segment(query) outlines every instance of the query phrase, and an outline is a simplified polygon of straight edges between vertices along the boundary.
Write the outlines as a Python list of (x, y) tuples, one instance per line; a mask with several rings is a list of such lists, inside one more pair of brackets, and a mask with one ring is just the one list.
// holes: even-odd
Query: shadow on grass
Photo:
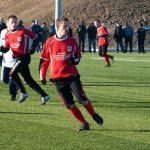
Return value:
[(150, 87), (150, 83), (135, 83), (121, 82), (84, 82), (83, 85), (86, 86), (111, 86), (109, 87), (114, 86), (129, 87)]
[(130, 105), (125, 106), (115, 105), (94, 105), (97, 107), (110, 108), (132, 108), (130, 109), (135, 108), (144, 108), (149, 109), (150, 107), (150, 106), (144, 106), (146, 105), (142, 106), (128, 106)]
[(144, 132), (144, 133), (148, 132), (146, 133), (150, 132), (150, 130), (149, 129), (145, 129), (141, 130), (143, 129), (137, 130), (139, 129), (135, 130), (137, 129), (104, 129), (98, 130), (100, 129), (91, 129), (91, 131), (94, 131), (98, 132), (96, 131), (105, 132)]
[(38, 115), (38, 114), (41, 115), (52, 115), (52, 113), (44, 113), (30, 112), (1, 112), (0, 110), (0, 114), (14, 114), (27, 115), (35, 115), (33, 114)]
[(142, 69), (149, 68), (150, 68), (150, 67), (146, 67), (145, 66), (141, 67), (136, 67)]
[(114, 101), (110, 102), (107, 102), (99, 104), (99, 102), (97, 101), (92, 101), (92, 102), (96, 107), (100, 107), (111, 108), (109, 107), (114, 108), (112, 107), (117, 108), (150, 108), (150, 102), (112, 102)]

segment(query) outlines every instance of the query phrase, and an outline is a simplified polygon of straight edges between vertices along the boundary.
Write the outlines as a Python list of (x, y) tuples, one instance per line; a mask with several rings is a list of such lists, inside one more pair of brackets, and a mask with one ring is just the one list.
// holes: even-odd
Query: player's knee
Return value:
[(89, 102), (87, 99), (86, 101), (82, 101), (81, 104), (84, 106), (86, 106)]
[(78, 98), (80, 104), (82, 104), (87, 103), (88, 99), (86, 96), (87, 95), (83, 95)]
[(68, 109), (70, 109), (74, 107), (76, 105), (74, 104), (67, 104), (66, 107)]

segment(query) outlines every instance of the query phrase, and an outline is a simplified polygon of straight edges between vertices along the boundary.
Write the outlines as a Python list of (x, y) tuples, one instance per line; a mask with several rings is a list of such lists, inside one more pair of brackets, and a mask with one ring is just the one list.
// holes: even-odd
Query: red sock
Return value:
[(75, 106), (73, 108), (69, 109), (70, 113), (82, 124), (87, 122), (86, 121), (80, 110)]
[(93, 106), (89, 100), (88, 103), (89, 104), (83, 105), (87, 111), (88, 111), (91, 116), (94, 116), (95, 112), (94, 108), (93, 107)]
[(105, 62), (108, 64), (110, 64), (109, 58), (107, 54), (105, 57), (104, 55)]

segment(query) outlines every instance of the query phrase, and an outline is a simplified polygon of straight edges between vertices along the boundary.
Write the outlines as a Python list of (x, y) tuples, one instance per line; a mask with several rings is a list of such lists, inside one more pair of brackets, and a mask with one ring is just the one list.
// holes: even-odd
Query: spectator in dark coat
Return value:
[(36, 20), (34, 21), (33, 19), (31, 27), (31, 31), (37, 34), (37, 42), (38, 44), (37, 45), (36, 52), (40, 52), (41, 51), (40, 44), (42, 32), (42, 28), (41, 27), (38, 23), (38, 20)]
[(91, 44), (93, 47), (93, 51), (95, 54), (96, 50), (96, 41), (97, 29), (94, 25), (94, 22), (91, 22), (90, 26), (87, 28), (88, 39), (89, 49), (90, 54), (91, 52)]
[(122, 28), (122, 25), (119, 25), (117, 22), (116, 27), (114, 31), (114, 38), (116, 42), (116, 50), (118, 54), (119, 52), (119, 45), (120, 47), (122, 52), (124, 52), (124, 48), (123, 44), (122, 40), (123, 42), (124, 32)]
[(144, 43), (146, 34), (146, 29), (145, 31), (143, 23), (140, 23), (140, 25), (137, 31), (138, 41), (138, 52), (140, 53), (142, 53), (140, 52), (145, 53), (144, 47)]
[(73, 31), (70, 25), (68, 31), (68, 36), (74, 37), (73, 36)]
[(50, 25), (49, 36), (50, 37), (56, 34), (55, 25), (55, 23), (51, 23)]
[(42, 32), (41, 39), (42, 45), (42, 49), (43, 47), (43, 46), (48, 38), (49, 36), (49, 29), (46, 23), (47, 22), (43, 22), (42, 27), (41, 25)]
[(24, 20), (19, 20), (18, 23), (18, 27), (20, 28), (24, 28), (23, 21)]
[(2, 30), (7, 28), (6, 24), (4, 22), (3, 18), (0, 18), (0, 34)]
[(133, 51), (132, 47), (133, 41), (134, 31), (132, 26), (130, 25), (128, 24), (130, 23), (127, 23), (125, 28), (123, 29), (125, 36), (125, 52), (127, 52), (128, 44), (129, 42), (130, 49), (130, 53), (134, 52)]
[(79, 47), (82, 52), (86, 52), (84, 51), (85, 45), (85, 39), (86, 31), (86, 27), (83, 20), (82, 22), (81, 20), (81, 22), (78, 27), (77, 29), (78, 39), (79, 43)]

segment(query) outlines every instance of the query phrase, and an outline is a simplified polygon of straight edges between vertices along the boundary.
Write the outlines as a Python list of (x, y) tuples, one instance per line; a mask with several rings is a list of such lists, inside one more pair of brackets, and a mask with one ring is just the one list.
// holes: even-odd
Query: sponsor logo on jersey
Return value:
[(68, 60), (70, 58), (70, 54), (68, 54), (64, 52), (60, 53), (58, 53), (52, 57), (55, 58), (57, 60)]
[(23, 39), (21, 37), (17, 37), (17, 41), (19, 42)]
[(20, 43), (19, 42), (15, 42), (11, 44), (10, 47), (13, 48), (19, 48), (20, 47)]
[(67, 46), (67, 52), (71, 52), (73, 48), (71, 47), (73, 46)]

